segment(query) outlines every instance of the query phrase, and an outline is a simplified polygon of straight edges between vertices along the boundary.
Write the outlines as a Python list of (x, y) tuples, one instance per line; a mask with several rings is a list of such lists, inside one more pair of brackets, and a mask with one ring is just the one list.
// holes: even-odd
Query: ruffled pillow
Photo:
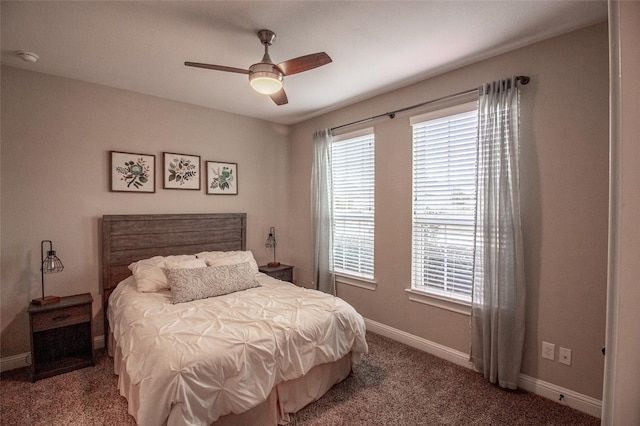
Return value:
[(165, 269), (183, 268), (182, 269), (207, 267), (206, 263), (203, 259), (199, 259), (194, 255), (179, 255), (175, 256), (157, 256), (130, 264), (129, 268), (132, 272), (136, 282), (137, 290), (141, 292), (156, 292), (169, 289), (169, 284), (165, 273)]
[(211, 266), (203, 268), (187, 269), (175, 269), (167, 270), (167, 275), (172, 295), (172, 303), (176, 304), (196, 300), (223, 295), (260, 286), (255, 278), (255, 274), (249, 262), (245, 262), (232, 265)]

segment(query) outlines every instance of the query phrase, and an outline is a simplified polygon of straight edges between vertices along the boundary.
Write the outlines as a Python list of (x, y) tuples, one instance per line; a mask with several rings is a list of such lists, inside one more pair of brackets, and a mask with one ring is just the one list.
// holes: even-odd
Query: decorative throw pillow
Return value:
[(168, 289), (169, 285), (164, 269), (167, 268), (198, 268), (207, 267), (206, 262), (202, 259), (198, 259), (193, 255), (178, 255), (176, 256), (157, 256), (130, 264), (129, 269), (131, 270), (136, 281), (137, 290), (141, 292), (156, 292)]
[(260, 286), (256, 279), (253, 271), (249, 262), (244, 262), (239, 264), (231, 265), (211, 266), (203, 268), (187, 269), (175, 269), (167, 270), (167, 275), (173, 299), (172, 303), (176, 304), (201, 299), (223, 295)]
[(215, 266), (230, 265), (248, 262), (255, 274), (259, 272), (257, 263), (251, 251), (211, 251), (209, 252), (205, 252), (197, 253), (196, 256), (205, 260), (208, 266)]

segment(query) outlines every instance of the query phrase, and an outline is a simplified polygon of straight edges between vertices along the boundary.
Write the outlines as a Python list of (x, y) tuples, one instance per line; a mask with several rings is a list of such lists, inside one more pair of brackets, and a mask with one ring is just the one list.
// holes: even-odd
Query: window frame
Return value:
[[(333, 243), (332, 252), (334, 267), (334, 272), (337, 282), (351, 285), (371, 290), (375, 289), (376, 282), (375, 279), (375, 194), (376, 190), (375, 185), (375, 134), (373, 126), (361, 129), (343, 133), (333, 136), (332, 147), (332, 168), (331, 172), (332, 180), (332, 215)], [(372, 212), (370, 244), (371, 248), (369, 252), (371, 260), (370, 266), (371, 274), (360, 274), (355, 271), (344, 269), (336, 269), (335, 265), (336, 253), (336, 220), (335, 216), (336, 190), (335, 159), (334, 144), (346, 143), (354, 139), (359, 139), (370, 136), (372, 145), (371, 160), (372, 169), (370, 172), (372, 180), (369, 184), (371, 197), (370, 200), (370, 207)]]
[[(410, 122), (412, 129), (412, 208), (411, 267), (411, 287), (405, 290), (410, 300), (435, 306), (463, 314), (469, 315), (473, 294), (473, 274), (470, 283), (471, 288), (468, 298), (455, 293), (442, 291), (423, 285), (417, 285), (414, 272), (416, 251), (415, 244), (415, 234), (416, 221), (415, 208), (416, 198), (415, 189), (416, 170), (420, 167), (426, 167), (425, 164), (416, 165), (415, 159), (416, 143), (414, 131), (416, 126), (429, 121), (436, 120), (468, 112), (475, 111), (477, 117), (478, 109), (477, 100), (461, 103), (411, 117)], [(477, 169), (477, 126), (474, 139), (476, 157), (473, 173)], [(472, 256), (471, 273), (473, 270), (473, 252)], [(475, 207), (473, 215), (475, 224)], [(477, 192), (477, 182), (474, 188)], [(474, 236), (470, 236), (471, 243)]]

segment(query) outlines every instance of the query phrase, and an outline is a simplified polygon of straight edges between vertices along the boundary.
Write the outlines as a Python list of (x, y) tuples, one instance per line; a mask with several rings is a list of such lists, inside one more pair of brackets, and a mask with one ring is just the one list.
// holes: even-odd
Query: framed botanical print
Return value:
[(201, 190), (200, 156), (165, 152), (163, 154), (163, 187), (166, 189), (176, 189)]
[(155, 155), (110, 151), (110, 169), (111, 191), (119, 192), (155, 193)]
[(207, 188), (206, 193), (210, 195), (216, 194), (229, 195), (238, 195), (238, 170), (237, 163), (231, 163), (212, 161), (206, 161), (207, 173)]

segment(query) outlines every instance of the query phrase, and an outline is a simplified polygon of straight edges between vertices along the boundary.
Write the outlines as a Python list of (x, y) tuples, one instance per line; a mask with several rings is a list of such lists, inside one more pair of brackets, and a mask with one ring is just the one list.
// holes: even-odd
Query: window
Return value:
[(332, 157), (333, 221), (333, 245), (334, 269), (337, 274), (344, 274), (373, 280), (374, 274), (374, 153), (375, 147), (373, 129), (364, 130), (334, 137), (331, 153)]
[(470, 304), (473, 285), (474, 235), (476, 207), (477, 121), (477, 106), (475, 102), (412, 118), (413, 144), (412, 271), (412, 289)]

